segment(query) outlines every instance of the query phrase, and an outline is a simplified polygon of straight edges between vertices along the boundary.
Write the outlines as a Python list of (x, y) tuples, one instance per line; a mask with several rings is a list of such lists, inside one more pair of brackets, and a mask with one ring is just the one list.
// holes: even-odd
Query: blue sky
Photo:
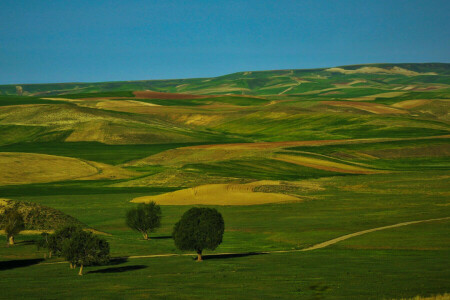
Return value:
[(385, 1), (342, 0), (330, 1), (313, 0), (307, 1), (274, 0), (226, 1), (177, 1), (173, 0), (123, 1), (56, 1), (36, 0), (32, 1), (2, 0), (0, 4), (0, 84), (16, 83), (77, 82), (205, 77), (222, 75), (238, 71), (325, 67), (352, 64), (386, 62), (450, 62), (450, 1), (395, 0)]

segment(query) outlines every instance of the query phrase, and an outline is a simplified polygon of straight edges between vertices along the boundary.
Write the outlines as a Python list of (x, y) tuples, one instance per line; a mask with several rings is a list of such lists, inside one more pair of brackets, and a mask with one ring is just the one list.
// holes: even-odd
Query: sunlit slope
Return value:
[(86, 161), (68, 157), (40, 154), (11, 152), (0, 152), (0, 164), (2, 167), (2, 171), (0, 175), (0, 185), (19, 184), (38, 183), (69, 180), (88, 180), (111, 179), (121, 179), (133, 177), (137, 173), (116, 167), (95, 162)]
[(156, 117), (149, 118), (134, 114), (128, 114), (80, 106), (72, 104), (30, 104), (28, 105), (17, 105), (0, 107), (0, 144), (11, 144), (21, 142), (47, 142), (64, 141), (69, 142), (92, 141), (108, 144), (159, 144), (175, 142), (203, 142), (227, 138), (222, 136), (217, 136), (213, 133), (203, 132), (186, 127), (179, 126)]
[[(225, 94), (284, 95), (301, 94), (319, 90), (324, 93), (337, 92), (347, 94), (346, 90), (354, 90), (347, 96), (358, 96), (381, 93), (385, 90), (408, 91), (418, 91), (430, 88), (429, 84), (434, 83), (433, 90), (438, 90), (449, 84), (450, 69), (449, 64), (430, 63), (426, 64), (380, 64), (345, 66), (330, 68), (299, 70), (286, 70), (247, 72), (240, 72), (217, 77), (209, 78), (165, 80), (131, 81), (95, 83), (74, 83), (21, 85), (25, 95), (59, 95), (79, 93), (104, 92), (115, 91), (117, 96), (129, 96), (129, 91), (138, 91), (149, 90), (161, 92), (206, 94)], [(1, 85), (0, 90), (2, 94), (16, 94), (15, 85)], [(371, 91), (362, 92), (361, 89), (371, 88)], [(322, 95), (328, 98), (334, 94)]]

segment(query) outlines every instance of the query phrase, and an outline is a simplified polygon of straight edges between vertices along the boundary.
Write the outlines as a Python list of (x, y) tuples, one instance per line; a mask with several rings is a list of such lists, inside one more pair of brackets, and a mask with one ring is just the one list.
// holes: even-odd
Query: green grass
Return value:
[[(344, 243), (313, 252), (262, 255), (208, 260), (198, 265), (188, 257), (157, 258), (128, 261), (119, 265), (86, 268), (88, 272), (101, 269), (129, 267), (122, 272), (112, 269), (110, 273), (88, 273), (81, 279), (65, 265), (38, 265), (1, 271), (0, 285), (8, 298), (33, 297), (32, 292), (38, 289), (45, 291), (47, 296), (58, 298), (67, 296), (127, 298), (147, 295), (174, 298), (181, 289), (185, 297), (210, 298), (213, 292), (216, 298), (303, 297), (313, 297), (317, 290), (316, 285), (328, 287), (323, 295), (332, 299), (347, 299), (351, 297), (362, 299), (375, 299), (443, 293), (448, 285), (448, 246), (442, 239), (448, 230), (443, 224), (428, 223), (425, 229), (415, 226), (401, 228), (403, 234), (383, 232), (366, 235), (367, 241), (356, 243), (356, 250)], [(445, 194), (448, 184), (447, 171), (432, 171), (309, 179), (314, 188), (299, 188), (293, 192), (305, 201), (297, 203), (246, 206), (221, 206), (216, 208), (223, 214), (226, 226), (224, 241), (215, 252), (244, 252), (302, 248), (353, 232), (408, 221), (450, 216), (448, 200)], [(2, 190), (1, 194), (13, 199), (30, 201), (58, 209), (78, 219), (87, 225), (110, 235), (104, 236), (110, 243), (113, 256), (122, 256), (167, 253), (179, 253), (169, 236), (175, 223), (190, 206), (162, 206), (163, 218), (161, 229), (150, 236), (163, 238), (144, 241), (139, 234), (126, 227), (124, 217), (126, 210), (136, 205), (128, 201), (136, 197), (170, 191), (156, 188), (106, 188), (105, 182), (80, 182), (72, 186), (68, 183), (17, 186)], [(40, 258), (44, 253), (36, 251), (35, 246), (18, 243), (17, 248), (10, 248), (0, 245), (0, 256), (5, 260)], [(403, 243), (395, 243), (389, 239), (391, 235), (408, 239)], [(19, 236), (18, 240), (34, 240), (35, 236)], [(432, 250), (418, 251), (416, 241), (421, 241), (420, 247)], [(28, 284), (17, 285), (25, 275)], [(417, 236), (417, 232), (428, 236), (423, 239)], [(83, 289), (76, 288), (83, 281)], [(138, 269), (131, 267), (144, 265)]]
[(141, 145), (137, 144), (131, 145), (108, 145), (96, 142), (49, 142), (45, 143), (22, 143), (0, 146), (0, 152), (18, 152), (37, 153), (73, 157), (93, 161), (116, 165), (129, 161), (146, 157), (170, 149), (198, 144), (200, 143), (184, 143), (162, 144), (147, 144)]
[(105, 273), (88, 273), (82, 277), (77, 276), (75, 270), (70, 270), (67, 264), (39, 265), (5, 270), (0, 273), (0, 286), (3, 298), (35, 298), (37, 292), (44, 293), (46, 298), (75, 298), (132, 299), (148, 298), (157, 299), (264, 299), (363, 299), (386, 299), (443, 293), (447, 291), (450, 272), (445, 266), (450, 263), (448, 251), (373, 251), (323, 250), (309, 253), (259, 255), (244, 257), (206, 260), (198, 264), (188, 257), (173, 257), (153, 259), (134, 259), (118, 265), (86, 268), (85, 272), (103, 271)]

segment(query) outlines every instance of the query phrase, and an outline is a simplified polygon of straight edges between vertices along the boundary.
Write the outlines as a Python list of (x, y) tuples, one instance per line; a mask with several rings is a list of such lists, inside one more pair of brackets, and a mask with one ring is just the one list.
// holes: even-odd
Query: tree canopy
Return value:
[(83, 275), (83, 268), (85, 265), (98, 264), (102, 264), (108, 262), (110, 258), (110, 248), (108, 242), (102, 238), (95, 236), (92, 232), (78, 231), (73, 234), (71, 238), (64, 241), (63, 246), (62, 253), (66, 260), (75, 265), (80, 265), (79, 275)]
[(14, 245), (14, 237), (22, 231), (25, 227), (24, 221), (22, 215), (15, 209), (10, 208), (12, 209), (9, 209), (5, 210), (4, 215), (2, 222), (2, 227), (4, 228), (9, 245)]
[(129, 210), (126, 215), (126, 224), (131, 228), (142, 233), (144, 237), (147, 241), (149, 233), (153, 232), (160, 227), (161, 221), (161, 207), (154, 202), (151, 202), (147, 204), (144, 203), (140, 204), (135, 208)]
[(205, 249), (214, 250), (221, 244), (224, 232), (224, 221), (222, 216), (216, 209), (210, 208), (192, 208), (185, 212), (179, 221), (175, 224), (173, 232), (173, 238), (176, 246), (181, 250), (192, 250), (197, 252), (198, 256), (198, 261), (202, 261), (202, 251)]
[(37, 244), (38, 248), (47, 248), (49, 252), (50, 259), (52, 255), (58, 256), (62, 256), (63, 245), (65, 241), (69, 239), (77, 232), (82, 231), (81, 227), (73, 225), (68, 225), (57, 230), (53, 234), (43, 233), (42, 238)]

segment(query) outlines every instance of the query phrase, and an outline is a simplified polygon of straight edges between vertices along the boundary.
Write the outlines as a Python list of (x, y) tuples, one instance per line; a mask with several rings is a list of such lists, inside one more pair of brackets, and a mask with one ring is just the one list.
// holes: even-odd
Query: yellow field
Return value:
[(0, 155), (0, 164), (2, 167), (2, 172), (0, 172), (0, 185), (19, 184), (38, 183), (67, 180), (80, 179), (115, 179), (131, 177), (135, 173), (124, 170), (120, 168), (98, 163), (84, 161), (73, 158), (41, 154), (23, 153), (16, 153), (2, 152)]
[(301, 201), (296, 197), (284, 194), (255, 192), (254, 189), (259, 186), (266, 185), (276, 185), (280, 182), (268, 181), (260, 181), (247, 184), (210, 184), (181, 190), (160, 195), (139, 197), (132, 200), (132, 202), (139, 203), (145, 203), (153, 201), (161, 205), (252, 205), (293, 201)]
[(416, 107), (432, 102), (434, 100), (426, 100), (422, 99), (420, 100), (408, 100), (396, 103), (392, 105), (394, 107), (406, 109), (408, 109)]

